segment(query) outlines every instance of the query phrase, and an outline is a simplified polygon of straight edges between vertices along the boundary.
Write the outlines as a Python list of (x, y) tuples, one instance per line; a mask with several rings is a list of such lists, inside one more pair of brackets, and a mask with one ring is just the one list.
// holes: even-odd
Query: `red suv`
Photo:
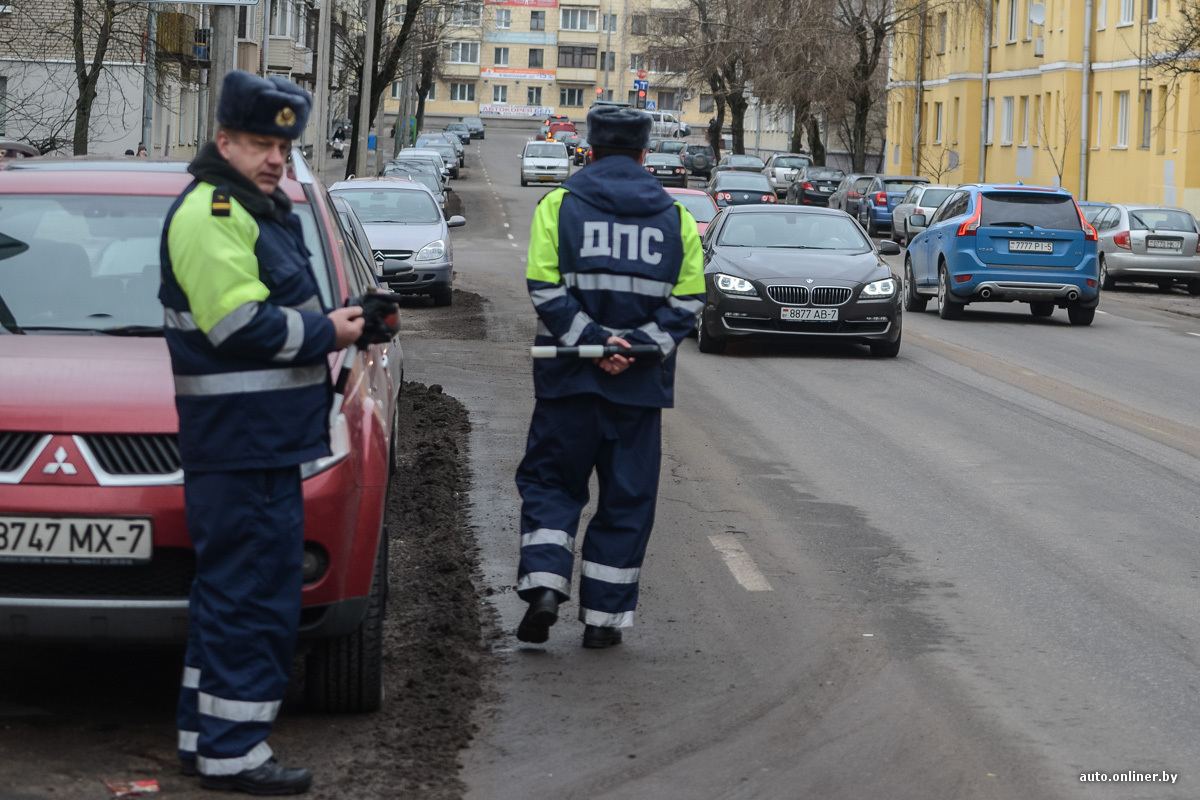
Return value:
[[(32, 159), (0, 168), (0, 453), (0, 642), (184, 642), (195, 557), (185, 524), (172, 370), (162, 332), (163, 309), (158, 299), (161, 228), (169, 206), (191, 179), (183, 162), (116, 160)], [(381, 641), (386, 575), (385, 503), (404, 357), (396, 341), (363, 349), (350, 348), (330, 356), (331, 374), (338, 377), (330, 426), (333, 455), (303, 466), (306, 522), (301, 635), (309, 646), (306, 690), (311, 707), (337, 712), (377, 709), (381, 696)], [(281, 183), (301, 221), (323, 301), (331, 308), (377, 284), (367, 259), (342, 228), (326, 194), (296, 150), (288, 178)]]

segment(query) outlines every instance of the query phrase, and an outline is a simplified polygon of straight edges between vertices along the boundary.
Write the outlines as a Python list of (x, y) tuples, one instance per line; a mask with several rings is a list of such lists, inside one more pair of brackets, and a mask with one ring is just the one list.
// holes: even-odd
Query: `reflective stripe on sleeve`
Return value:
[(219, 347), (230, 337), (250, 323), (258, 313), (259, 305), (258, 301), (251, 301), (238, 306), (213, 325), (211, 329), (206, 333), (211, 344), (215, 347)]
[(561, 343), (565, 346), (572, 346), (576, 345), (591, 320), (584, 312), (578, 312), (573, 320), (570, 328), (567, 333), (560, 337)]
[(518, 592), (529, 589), (542, 588), (548, 588), (553, 589), (565, 595), (570, 595), (570, 579), (553, 573), (545, 572), (532, 572), (520, 577), (517, 587)]
[(667, 358), (673, 351), (676, 345), (675, 341), (670, 335), (665, 332), (655, 322), (651, 322), (638, 327), (640, 328), (636, 329), (646, 334), (659, 346), (662, 353), (662, 358)]
[(581, 572), (584, 577), (609, 583), (618, 584), (630, 584), (637, 583), (640, 572), (640, 568), (616, 568), (585, 560), (581, 564)]
[(199, 668), (185, 666), (182, 679), (182, 687), (188, 689), (199, 689), (200, 672)]
[(667, 300), (670, 307), (684, 310), (694, 314), (698, 313), (704, 308), (704, 301), (688, 297), (672, 296)]
[(189, 312), (166, 308), (164, 315), (164, 327), (170, 329), (185, 331), (195, 331), (199, 330), (192, 314)]
[(200, 375), (178, 375), (174, 377), (176, 394), (180, 396), (202, 396), (258, 392), (289, 389), (318, 385), (328, 380), (328, 367), (323, 363), (308, 366)]
[(198, 696), (198, 709), (200, 713), (208, 716), (235, 722), (273, 722), (278, 712), (282, 701), (252, 701), (230, 700), (202, 692)]
[(560, 285), (552, 287), (534, 290), (530, 292), (531, 299), (535, 307), (538, 307), (553, 300), (567, 296), (567, 290), (565, 286)]
[(675, 286), (670, 283), (628, 275), (585, 272), (569, 272), (563, 274), (563, 281), (567, 286), (586, 291), (608, 291), (629, 293), (644, 296), (659, 298), (669, 297)]
[(298, 311), (324, 312), (320, 300), (317, 295), (313, 295), (301, 304), (290, 306)]
[(178, 743), (177, 748), (179, 751), (193, 753), (197, 750), (198, 736), (198, 732), (192, 731), (188, 731), (178, 730)]
[(534, 545), (551, 544), (558, 545), (569, 550), (573, 550), (573, 540), (565, 531), (548, 529), (539, 529), (533, 532), (522, 534), (521, 541), (521, 547)]
[(278, 352), (274, 355), (272, 360), (276, 362), (286, 362), (294, 360), (299, 352), (304, 340), (304, 320), (299, 311), (289, 307), (282, 307), (281, 310), (287, 320), (287, 335), (284, 343)]
[(579, 620), (588, 625), (619, 628), (632, 627), (634, 611), (629, 611), (614, 613), (603, 612), (580, 607)]
[(536, 334), (540, 336), (553, 336), (553, 332), (545, 324), (539, 317)]
[(246, 770), (256, 769), (272, 757), (273, 752), (268, 744), (264, 741), (259, 743), (245, 755), (233, 758), (210, 758), (198, 755), (197, 764), (200, 774), (212, 776), (234, 775)]

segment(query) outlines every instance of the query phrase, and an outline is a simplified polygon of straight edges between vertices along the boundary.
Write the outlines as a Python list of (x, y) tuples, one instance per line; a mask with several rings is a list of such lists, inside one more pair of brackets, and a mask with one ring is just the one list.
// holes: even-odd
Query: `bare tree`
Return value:
[(1061, 186), (1067, 157), (1071, 150), (1078, 118), (1079, 103), (1069, 103), (1067, 93), (1063, 93), (1060, 98), (1058, 113), (1061, 119), (1060, 137), (1052, 141), (1049, 119), (1051, 108), (1044, 109), (1039, 122), (1040, 137), (1045, 151), (1050, 159), (1058, 177), (1058, 185)]
[(932, 183), (940, 184), (944, 175), (952, 170), (952, 162), (951, 151), (944, 147), (939, 147), (932, 152), (928, 147), (920, 152), (917, 168), (917, 175), (930, 178)]
[(1200, 49), (1200, 5), (1186, 0), (1175, 5), (1168, 16), (1175, 19), (1162, 20), (1156, 25), (1150, 39), (1152, 44), (1148, 53), (1143, 54), (1147, 65), (1174, 79), (1190, 74), (1200, 73), (1200, 61), (1196, 58)]

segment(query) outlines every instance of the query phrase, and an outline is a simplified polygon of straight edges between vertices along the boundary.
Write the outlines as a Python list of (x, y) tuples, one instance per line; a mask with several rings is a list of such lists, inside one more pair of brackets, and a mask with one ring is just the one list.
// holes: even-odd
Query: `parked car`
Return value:
[(578, 132), (572, 131), (556, 137), (556, 141), (561, 141), (567, 148), (569, 156), (573, 156), (578, 144), (583, 138)]
[(680, 156), (667, 153), (647, 153), (643, 162), (646, 169), (665, 186), (675, 186), (686, 189), (688, 179), (687, 171), (683, 166)]
[(1094, 222), (1099, 241), (1099, 272), (1102, 289), (1113, 289), (1118, 282), (1146, 281), (1156, 283), (1162, 291), (1170, 291), (1177, 282), (1183, 282), (1191, 295), (1200, 295), (1200, 227), (1192, 214), (1183, 208), (1142, 204), (1114, 204), (1100, 210)]
[(704, 353), (722, 353), (730, 341), (817, 339), (867, 344), (874, 356), (896, 357), (902, 344), (900, 281), (880, 255), (900, 253), (898, 245), (886, 240), (877, 248), (854, 221), (838, 211), (798, 206), (736, 206), (723, 211), (704, 236), (706, 300), (698, 328), (698, 347)]
[(741, 171), (762, 173), (765, 166), (764, 162), (756, 156), (730, 153), (723, 156), (713, 169), (718, 172), (727, 171)]
[(465, 218), (458, 215), (445, 219), (432, 193), (418, 181), (397, 177), (355, 179), (334, 184), (330, 189), (331, 195), (343, 197), (350, 205), (363, 226), (382, 280), (393, 292), (430, 296), (436, 306), (451, 306), (454, 271), (452, 243), (448, 229), (465, 225)]
[(559, 140), (565, 133), (576, 133), (576, 128), (573, 122), (564, 120), (560, 121), (556, 120), (548, 124), (547, 129), (546, 140)]
[(1085, 220), (1091, 224), (1095, 225), (1095, 219), (1103, 209), (1110, 207), (1112, 203), (1089, 201), (1076, 201), (1084, 215)]
[(381, 177), (390, 177), (405, 178), (418, 182), (430, 190), (444, 215), (446, 210), (448, 188), (444, 187), (440, 176), (427, 168), (432, 166), (429, 162), (409, 161), (388, 162)]
[(892, 227), (892, 209), (903, 199), (910, 188), (915, 185), (929, 183), (928, 179), (912, 176), (876, 176), (867, 184), (859, 205), (858, 220), (871, 237), (878, 236), (880, 229)]
[(445, 131), (454, 135), (465, 145), (470, 143), (473, 137), (470, 126), (465, 122), (450, 122), (444, 128)]
[(431, 150), (437, 152), (442, 158), (447, 167), (450, 179), (457, 179), (460, 174), (460, 166), (458, 152), (454, 145), (445, 141), (434, 141), (430, 140), (414, 149), (423, 150)]
[(920, 214), (910, 216), (909, 223), (913, 228), (927, 227), (910, 241), (905, 257), (905, 308), (909, 311), (923, 311), (930, 296), (937, 295), (941, 319), (960, 319), (968, 303), (1027, 302), (1034, 317), (1050, 317), (1056, 307), (1066, 308), (1071, 324), (1088, 326), (1093, 321), (1100, 294), (1096, 230), (1086, 221), (1070, 193), (1061, 189), (1008, 185), (976, 184), (958, 187), (928, 220)]
[(872, 174), (855, 173), (845, 176), (830, 196), (828, 207), (841, 210), (854, 217), (858, 218), (860, 201), (867, 187), (876, 176)]
[(520, 178), (520, 186), (526, 186), (530, 183), (561, 182), (569, 177), (571, 163), (564, 144), (557, 142), (535, 142), (526, 142), (524, 149), (518, 158), (522, 159)]
[(443, 186), (447, 186), (450, 178), (450, 169), (443, 154), (434, 149), (413, 147), (403, 149), (393, 161), (404, 160), (422, 160), (431, 162), (436, 166), (443, 182)]
[(427, 144), (437, 142), (445, 142), (450, 144), (456, 149), (456, 162), (460, 168), (465, 166), (465, 148), (458, 136), (452, 133), (444, 132), (432, 132), (420, 134), (412, 146), (418, 148), (424, 148)]
[(683, 153), (684, 166), (694, 175), (707, 179), (711, 176), (715, 162), (715, 152), (711, 145), (703, 144), (686, 144)]
[(573, 151), (568, 152), (575, 166), (580, 166), (588, 162), (590, 151), (590, 146), (586, 139), (581, 138), (577, 142)]
[(535, 141), (545, 141), (549, 135), (549, 125), (544, 123), (539, 129), (535, 137)]
[(485, 124), (481, 118), (476, 116), (462, 117), (460, 121), (467, 124), (472, 139), (477, 138), (481, 140), (485, 139)]
[[(36, 642), (119, 645), (184, 642), (195, 557), (185, 521), (173, 372), (163, 333), (164, 310), (159, 300), (161, 232), (169, 208), (191, 180), (186, 162), (90, 158), (33, 159), (0, 170), (5, 235), (11, 244), (0, 257), (0, 288), (9, 335), (0, 335), (0, 520), (7, 534), (0, 545), (0, 640), (9, 648)], [(388, 540), (383, 530), (385, 503), (394, 451), (404, 364), (401, 346), (394, 341), (330, 354), (331, 373), (346, 379), (330, 421), (331, 456), (303, 464), (304, 556), (300, 637), (309, 640), (306, 673), (308, 706), (323, 711), (358, 712), (378, 709), (382, 695), (382, 633), (387, 577)], [(323, 308), (334, 309), (375, 284), (373, 272), (357, 248), (348, 243), (325, 191), (295, 148), (289, 174), (280, 184), (302, 228)]]
[(654, 152), (658, 151), (659, 144), (664, 140), (652, 137), (649, 141), (647, 149), (650, 152)]
[(799, 170), (811, 164), (813, 159), (805, 154), (788, 153), (786, 154), (775, 154), (769, 157), (764, 165), (763, 171), (767, 176), (778, 196), (784, 197), (787, 193)]
[(650, 115), (652, 122), (651, 131), (653, 135), (661, 137), (672, 137), (677, 138), (691, 136), (691, 127), (683, 122), (677, 112), (656, 110), (644, 112)]
[(697, 223), (699, 232), (702, 236), (720, 209), (710, 195), (700, 190), (682, 188), (666, 188), (666, 192), (677, 202), (684, 206), (692, 215)]
[(349, 244), (356, 246), (366, 262), (372, 265), (377, 282), (381, 284), (382, 270), (382, 265), (375, 264), (372, 250), (364, 228), (354, 212), (352, 207), (345, 198), (331, 194), (331, 204), (338, 217), (343, 232), (347, 238)]
[(795, 177), (789, 184), (784, 202), (795, 205), (808, 205), (820, 207), (828, 206), (830, 196), (845, 175), (841, 170), (821, 166), (809, 165), (799, 169)]
[(706, 187), (706, 191), (714, 200), (719, 207), (748, 204), (773, 204), (778, 201), (765, 174), (728, 170), (716, 173)]
[(909, 225), (909, 218), (915, 214), (925, 215), (926, 219), (931, 218), (939, 206), (953, 191), (955, 187), (947, 185), (938, 185), (923, 183), (912, 186), (892, 211), (891, 239), (901, 244), (909, 241), (924, 229)]

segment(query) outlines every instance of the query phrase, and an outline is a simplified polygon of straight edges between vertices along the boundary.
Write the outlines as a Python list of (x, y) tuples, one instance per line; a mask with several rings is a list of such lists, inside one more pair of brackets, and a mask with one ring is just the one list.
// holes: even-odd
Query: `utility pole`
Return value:
[(147, 37), (144, 56), (144, 82), (143, 105), (142, 141), (148, 152), (152, 150), (153, 117), (156, 89), (157, 10), (155, 4), (151, 3), (147, 7)]
[(362, 64), (362, 79), (360, 89), (358, 116), (354, 131), (357, 142), (356, 154), (357, 158), (354, 168), (354, 173), (359, 176), (366, 176), (368, 159), (367, 147), (371, 120), (370, 115), (370, 103), (375, 57), (374, 46), (376, 19), (376, 4), (369, 0), (366, 4), (367, 13), (364, 49)]
[(982, 183), (986, 181), (986, 172), (987, 146), (989, 116), (988, 112), (989, 102), (989, 81), (991, 46), (991, 38), (993, 23), (993, 0), (985, 0), (984, 31), (981, 86), (981, 117), (979, 151), (978, 182)]
[(316, 128), (318, 136), (314, 150), (315, 163), (318, 174), (322, 174), (327, 165), (327, 142), (330, 132), (329, 115), (329, 86), (331, 66), (331, 30), (334, 0), (322, 0), (318, 19), (316, 79), (314, 89), (314, 105)]
[[(262, 0), (262, 4), (264, 9), (260, 65), (260, 75), (265, 78), (267, 74), (269, 55), (270, 29), (272, 10), (272, 0)], [(276, 0), (283, 3), (286, 0)]]
[(211, 11), (212, 29), (212, 40), (210, 44), (210, 66), (208, 72), (208, 99), (206, 112), (206, 131), (209, 139), (215, 139), (217, 127), (217, 110), (219, 103), (219, 94), (226, 74), (234, 69), (236, 48), (236, 25), (238, 10), (235, 6), (213, 6)]

